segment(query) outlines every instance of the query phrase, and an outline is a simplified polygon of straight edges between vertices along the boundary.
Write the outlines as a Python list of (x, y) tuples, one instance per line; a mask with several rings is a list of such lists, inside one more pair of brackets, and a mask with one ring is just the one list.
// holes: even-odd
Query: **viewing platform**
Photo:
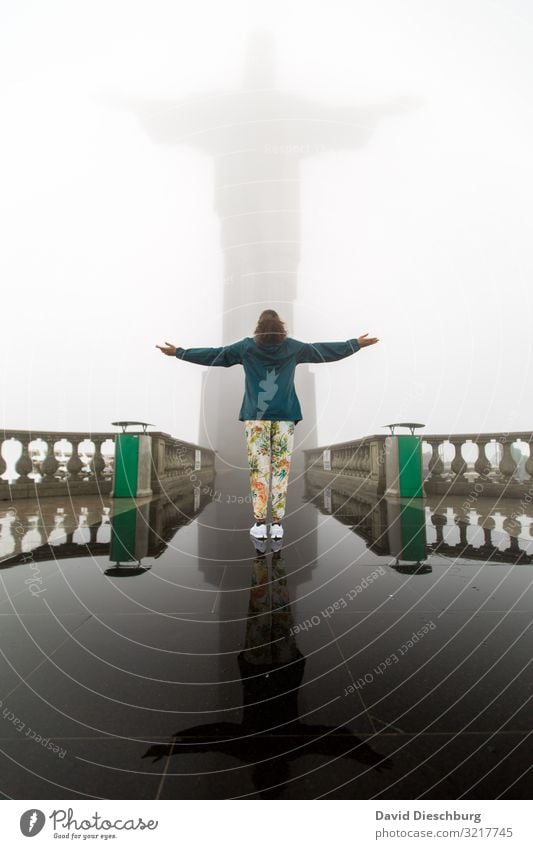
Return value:
[[(373, 436), (306, 452), (306, 472), (290, 474), (283, 541), (254, 541), (249, 532), (252, 518), (248, 470), (216, 470), (215, 453), (160, 432), (152, 433), (152, 496), (111, 497), (114, 432), (93, 434), (7, 431), (6, 438), (20, 441), (20, 455), (9, 467), (0, 502), (0, 703), (0, 766), (8, 778), (12, 799), (194, 799), (203, 798), (312, 799), (529, 799), (530, 733), (533, 534), (530, 434), (425, 435), (424, 494), (419, 499), (385, 496), (386, 437)], [(38, 435), (53, 451), (35, 453)]]

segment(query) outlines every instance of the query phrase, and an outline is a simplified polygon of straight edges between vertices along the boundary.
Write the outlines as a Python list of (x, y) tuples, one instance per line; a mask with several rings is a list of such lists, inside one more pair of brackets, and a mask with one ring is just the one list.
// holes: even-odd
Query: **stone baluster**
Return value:
[(106, 467), (106, 463), (102, 451), (103, 441), (98, 444), (93, 440), (94, 448), (94, 452), (92, 460), (92, 466), (94, 474), (97, 480), (98, 480), (104, 477), (104, 471)]
[(475, 440), (478, 447), (478, 455), (473, 467), (480, 477), (487, 478), (493, 469), (491, 463), (487, 457), (485, 449), (490, 440), (479, 437)]
[(1, 438), (0, 439), (0, 477), (4, 474), (7, 468), (7, 465), (5, 460), (1, 452), (2, 452), (3, 442)]
[(342, 452), (342, 475), (348, 475), (352, 474), (350, 466), (351, 461), (352, 453), (349, 449), (344, 448)]
[(340, 468), (341, 474), (346, 475), (350, 474), (348, 466), (350, 457), (350, 452), (345, 448), (343, 448), (340, 453)]
[(172, 445), (168, 443), (164, 443), (164, 467), (163, 471), (165, 476), (171, 476), (173, 468), (172, 458), (173, 452)]
[(46, 436), (47, 446), (47, 453), (42, 465), (43, 481), (47, 483), (55, 481), (55, 475), (59, 467), (59, 463), (55, 456), (55, 438), (50, 434)]
[(345, 461), (345, 452), (343, 449), (339, 449), (337, 453), (337, 457), (338, 463), (337, 468), (339, 473), (342, 474), (344, 473)]
[(172, 477), (176, 477), (179, 473), (180, 456), (178, 453), (178, 446), (175, 444), (169, 444), (168, 447), (168, 455), (167, 466), (170, 473)]
[(343, 451), (343, 474), (348, 475), (352, 473), (350, 466), (351, 461), (353, 452), (349, 449), (345, 448)]
[(356, 468), (357, 476), (360, 477), (364, 475), (365, 465), (365, 445), (360, 442), (357, 448), (356, 459), (357, 464)]
[(75, 479), (79, 477), (80, 472), (83, 467), (83, 463), (78, 452), (79, 443), (74, 436), (69, 436), (69, 440), (71, 444), (72, 448), (71, 454), (67, 462), (67, 467), (68, 477)]
[(104, 478), (108, 479), (112, 479), (114, 472), (115, 465), (116, 459), (116, 448), (114, 439), (112, 443), (113, 448), (113, 452), (111, 454), (104, 456), (105, 464), (105, 468), (103, 474)]
[(454, 446), (455, 454), (451, 463), (451, 470), (454, 474), (456, 480), (464, 479), (464, 472), (466, 471), (467, 465), (461, 450), (463, 444), (463, 440), (450, 437), (450, 443)]
[(22, 445), (22, 451), (21, 455), (16, 462), (15, 467), (16, 471), (20, 476), (17, 481), (18, 483), (29, 482), (33, 480), (28, 476), (33, 470), (33, 464), (29, 452), (29, 438), (24, 435), (20, 435), (18, 438)]
[(354, 477), (357, 473), (357, 450), (355, 446), (348, 449), (344, 449), (345, 457), (344, 466), (344, 470), (343, 474), (348, 475)]
[(511, 450), (513, 439), (503, 437), (498, 440), (502, 446), (502, 457), (499, 464), (499, 470), (502, 476), (509, 482), (514, 476), (517, 469), (517, 464), (512, 455)]
[(525, 470), (529, 476), (530, 482), (533, 480), (533, 434), (528, 437), (525, 437), (524, 440), (528, 443), (529, 447), (529, 456), (525, 464)]
[(371, 472), (371, 467), (370, 446), (368, 443), (365, 443), (364, 448), (364, 467), (365, 477), (369, 476)]
[(186, 473), (186, 471), (194, 468), (189, 448), (183, 445), (176, 448), (176, 462), (175, 467), (176, 471), (176, 475), (181, 475)]
[(444, 464), (438, 450), (441, 443), (439, 440), (426, 440), (431, 447), (432, 451), (432, 454), (428, 464), (429, 476), (433, 478), (441, 478), (444, 468)]

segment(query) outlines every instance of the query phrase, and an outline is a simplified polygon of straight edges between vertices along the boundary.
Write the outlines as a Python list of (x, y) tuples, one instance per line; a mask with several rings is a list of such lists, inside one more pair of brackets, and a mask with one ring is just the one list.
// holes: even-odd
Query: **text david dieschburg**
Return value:
[(399, 811), (392, 813), (376, 810), (376, 820), (411, 820), (415, 821), (420, 820), (455, 820), (453, 821), (463, 820), (472, 821), (479, 824), (481, 820), (481, 814), (479, 813), (452, 811), (448, 810), (440, 812), (429, 812), (418, 810), (413, 810)]

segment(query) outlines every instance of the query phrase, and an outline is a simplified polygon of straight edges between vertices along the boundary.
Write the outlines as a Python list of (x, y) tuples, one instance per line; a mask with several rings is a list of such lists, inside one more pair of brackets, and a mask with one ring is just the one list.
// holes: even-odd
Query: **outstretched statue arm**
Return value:
[(112, 108), (122, 110), (136, 117), (150, 138), (159, 143), (168, 144), (186, 144), (209, 153), (211, 149), (209, 143), (209, 129), (212, 125), (212, 100), (206, 101), (199, 97), (188, 97), (181, 100), (171, 100), (159, 98), (146, 98), (122, 95), (106, 94), (100, 97), (100, 102)]
[(168, 356), (173, 356), (185, 361), (202, 365), (229, 367), (238, 364), (242, 364), (242, 347), (241, 340), (237, 342), (226, 346), (203, 348), (191, 348), (185, 349), (181, 347), (177, 347), (167, 342), (165, 346), (156, 345), (162, 352)]
[(293, 113), (301, 120), (299, 124), (310, 142), (307, 146), (302, 142), (302, 156), (313, 155), (322, 151), (357, 148), (368, 142), (380, 122), (389, 117), (413, 112), (421, 108), (425, 102), (421, 97), (403, 96), (365, 104), (340, 105), (317, 104), (301, 97), (294, 105)]

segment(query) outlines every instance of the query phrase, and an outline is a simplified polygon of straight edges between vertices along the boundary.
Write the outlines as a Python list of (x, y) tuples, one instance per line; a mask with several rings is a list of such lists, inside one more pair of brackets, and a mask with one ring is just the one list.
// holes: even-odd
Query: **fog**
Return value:
[[(323, 445), (377, 432), (390, 420), (424, 421), (428, 433), (532, 429), (531, 367), (533, 131), (532, 64), (533, 9), (525, 2), (268, 2), (13, 2), (3, 1), (0, 43), (2, 132), (0, 141), (2, 253), (1, 413), (3, 428), (100, 431), (118, 419), (141, 419), (186, 440), (208, 442), (213, 431), (201, 432), (202, 367), (166, 357), (154, 346), (168, 342), (184, 347), (217, 346), (254, 333), (254, 317), (272, 302), (287, 322), (289, 335), (308, 341), (344, 340), (368, 332), (381, 342), (340, 362), (310, 366), (316, 399), (316, 442)], [(242, 181), (249, 150), (268, 152), (274, 170), (254, 159), (247, 204), (278, 211), (266, 222), (228, 209), (223, 191), (235, 162)], [(209, 370), (208, 382), (244, 381), (241, 367)], [(254, 276), (253, 289), (231, 286), (236, 267)], [(264, 304), (256, 298), (260, 275), (268, 275)], [(239, 407), (230, 396), (225, 415), (237, 421)], [(271, 129), (284, 121), (288, 131), (279, 137)], [(284, 179), (289, 190), (268, 195)]]

